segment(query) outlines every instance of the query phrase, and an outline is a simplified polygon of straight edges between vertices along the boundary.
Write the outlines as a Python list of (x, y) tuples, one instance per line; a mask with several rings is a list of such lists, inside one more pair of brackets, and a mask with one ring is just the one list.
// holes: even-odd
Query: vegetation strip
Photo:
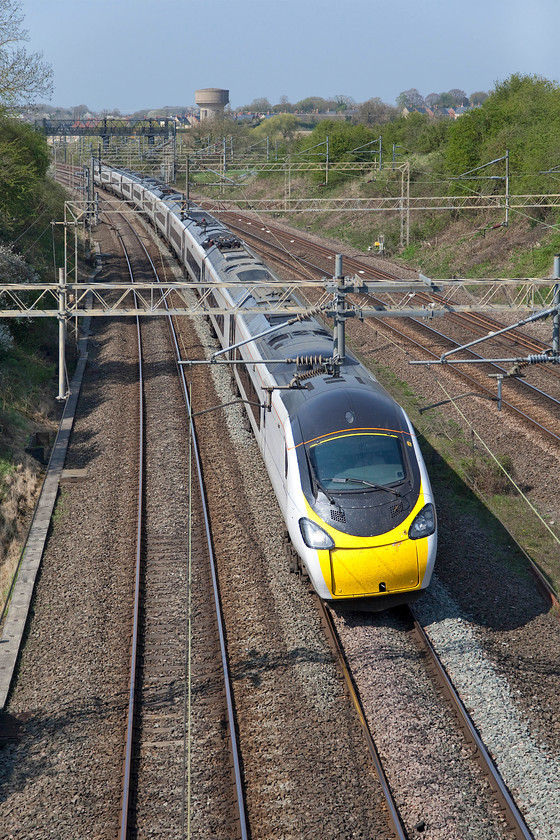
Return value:
[(79, 361), (70, 386), (70, 393), (65, 408), (29, 533), (2, 617), (7, 612), (0, 645), (0, 709), (5, 707), (25, 628), (34, 588), (36, 576), (39, 569), (50, 523), (58, 493), (60, 479), (65, 460), (87, 358), (86, 346), (89, 329), (89, 319), (85, 319), (83, 337), (80, 341), (80, 354)]

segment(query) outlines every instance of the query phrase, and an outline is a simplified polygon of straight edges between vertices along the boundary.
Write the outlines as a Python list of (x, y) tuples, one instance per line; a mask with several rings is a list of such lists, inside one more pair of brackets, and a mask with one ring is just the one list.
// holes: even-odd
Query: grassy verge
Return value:
[(52, 431), (57, 419), (55, 415), (56, 375), (55, 364), (57, 327), (56, 323), (40, 319), (11, 325), (16, 339), (14, 346), (0, 353), (0, 604), (4, 602), (21, 549), (26, 530), (42, 480), (42, 466), (26, 452), (32, 433), (39, 431)]

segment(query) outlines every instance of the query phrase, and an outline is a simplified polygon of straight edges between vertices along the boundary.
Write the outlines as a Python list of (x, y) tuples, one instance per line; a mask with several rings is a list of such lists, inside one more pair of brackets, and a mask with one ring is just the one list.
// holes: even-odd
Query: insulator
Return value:
[(292, 323), (300, 322), (309, 320), (313, 315), (319, 314), (326, 308), (326, 304), (322, 304), (322, 305), (314, 307), (306, 312), (304, 313), (299, 313), (293, 317), (290, 321)]
[(309, 320), (310, 317), (312, 313), (298, 313), (298, 314), (291, 319), (290, 319), (292, 323), (302, 322), (303, 321)]
[(322, 365), (324, 360), (320, 354), (319, 356), (300, 356), (296, 357), (296, 364), (298, 367), (303, 366), (307, 366)]
[(545, 354), (534, 354), (527, 357), (526, 362), (528, 364), (548, 363), (559, 364), (560, 362), (560, 356), (552, 356)]

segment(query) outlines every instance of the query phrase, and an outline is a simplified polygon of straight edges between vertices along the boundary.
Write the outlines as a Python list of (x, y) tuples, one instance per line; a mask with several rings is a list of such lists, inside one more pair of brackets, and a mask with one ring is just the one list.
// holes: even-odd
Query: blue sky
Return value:
[(194, 104), (194, 90), (206, 87), (229, 88), (232, 108), (265, 96), (273, 105), (285, 94), (292, 103), (311, 95), (328, 98), (343, 93), (360, 102), (376, 96), (392, 105), (401, 91), (416, 87), (423, 95), (458, 88), (468, 93), (489, 89), (513, 73), (534, 74), (556, 81), (560, 76), (557, 54), (560, 31), (560, 0), (401, 0), (393, 5), (369, 0), (161, 0), (21, 0), (30, 39), (27, 49), (40, 52), (53, 67), (55, 88), (51, 104), (68, 107), (84, 103), (93, 110), (118, 108), (124, 113), (161, 106)]

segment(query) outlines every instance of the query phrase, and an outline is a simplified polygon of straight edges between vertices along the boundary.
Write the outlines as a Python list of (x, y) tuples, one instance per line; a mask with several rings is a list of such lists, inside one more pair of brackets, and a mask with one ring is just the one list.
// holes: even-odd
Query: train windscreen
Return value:
[(354, 432), (349, 432), (323, 439), (310, 444), (308, 450), (309, 458), (318, 482), (327, 491), (340, 492), (349, 491), (353, 492), (364, 491), (401, 484), (405, 480), (406, 470), (398, 436), (390, 434)]

